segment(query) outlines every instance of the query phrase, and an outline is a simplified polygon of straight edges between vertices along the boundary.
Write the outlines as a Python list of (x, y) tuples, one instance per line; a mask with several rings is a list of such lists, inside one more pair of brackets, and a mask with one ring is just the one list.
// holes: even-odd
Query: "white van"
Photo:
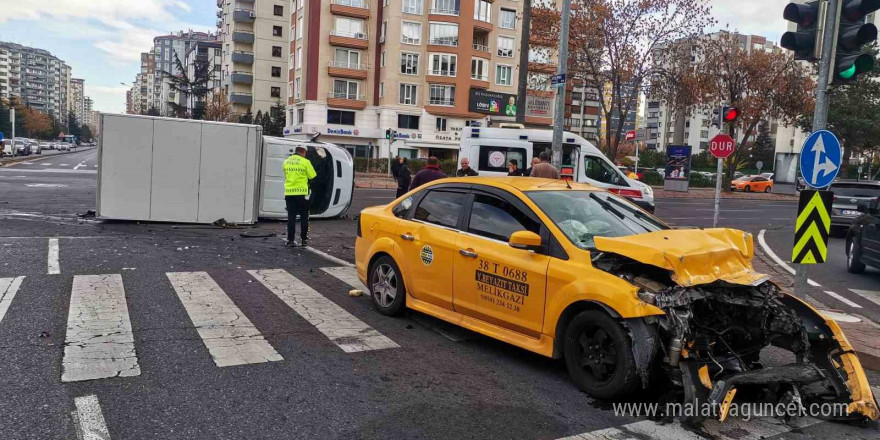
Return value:
[(333, 218), (342, 215), (352, 203), (354, 184), (354, 162), (347, 150), (334, 144), (316, 141), (305, 141), (263, 136), (262, 183), (262, 195), (259, 216), (263, 218), (287, 219), (287, 214), (284, 193), (284, 181), (283, 162), (295, 152), (296, 147), (303, 146), (308, 149), (306, 158), (310, 160), (317, 174), (316, 178), (311, 181), (310, 210), (312, 218)]
[[(530, 166), (531, 160), (543, 151), (551, 151), (553, 130), (536, 129), (467, 127), (463, 130), (459, 155), (459, 159), (466, 157), (470, 159), (470, 166), (479, 172), (481, 176), (506, 176), (508, 172), (507, 164), (512, 159), (516, 159), (520, 168), (524, 170)], [(563, 158), (560, 173), (561, 177), (603, 188), (627, 198), (646, 210), (653, 213), (655, 208), (652, 188), (647, 185), (628, 178), (599, 150), (592, 144), (580, 136), (567, 132), (563, 132)]]

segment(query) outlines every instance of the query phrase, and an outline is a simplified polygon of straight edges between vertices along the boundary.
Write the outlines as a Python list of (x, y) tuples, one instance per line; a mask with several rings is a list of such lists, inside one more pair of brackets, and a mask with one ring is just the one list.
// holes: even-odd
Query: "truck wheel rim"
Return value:
[(395, 270), (389, 264), (379, 264), (374, 271), (374, 282), (372, 288), (372, 293), (374, 298), (379, 305), (384, 308), (389, 307), (393, 302), (396, 297), (397, 291), (397, 279)]
[(604, 383), (609, 381), (613, 377), (616, 370), (616, 351), (615, 344), (606, 330), (597, 326), (590, 326), (580, 333), (577, 345), (579, 362), (585, 373), (591, 376), (598, 382)]

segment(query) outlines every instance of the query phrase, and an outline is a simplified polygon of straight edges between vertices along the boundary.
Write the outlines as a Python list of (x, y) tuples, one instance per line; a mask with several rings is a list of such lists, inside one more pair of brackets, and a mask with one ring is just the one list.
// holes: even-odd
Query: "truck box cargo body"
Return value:
[(315, 165), (318, 176), (312, 181), (311, 208), (312, 217), (328, 218), (342, 215), (350, 206), (354, 181), (353, 160), (344, 148), (319, 142), (305, 142), (262, 136), (261, 126), (133, 115), (102, 114), (99, 147), (98, 187), (96, 216), (102, 219), (209, 224), (222, 218), (229, 223), (253, 224), (260, 216), (285, 219), (283, 162), (299, 145), (308, 148), (307, 158)]

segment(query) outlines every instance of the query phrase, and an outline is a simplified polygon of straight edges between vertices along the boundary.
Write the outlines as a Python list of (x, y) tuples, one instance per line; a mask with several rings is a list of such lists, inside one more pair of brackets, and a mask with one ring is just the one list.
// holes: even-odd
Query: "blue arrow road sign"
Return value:
[(3, 132), (0, 132), (0, 140), (1, 142), (4, 138), (4, 136)]
[(824, 188), (830, 185), (837, 175), (840, 168), (842, 155), (840, 143), (834, 134), (826, 130), (818, 130), (810, 135), (805, 141), (800, 154), (800, 166), (802, 175), (806, 183), (813, 188)]

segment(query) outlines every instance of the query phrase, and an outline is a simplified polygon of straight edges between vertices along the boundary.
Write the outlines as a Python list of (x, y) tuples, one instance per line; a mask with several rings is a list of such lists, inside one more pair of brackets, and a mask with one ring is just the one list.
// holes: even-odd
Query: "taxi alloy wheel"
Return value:
[(383, 314), (390, 316), (398, 315), (402, 312), (405, 302), (406, 290), (398, 267), (394, 260), (387, 256), (383, 256), (374, 263), (370, 271), (369, 284), (372, 300), (378, 311)]
[(771, 191), (771, 187), (769, 185), (765, 187), (764, 191), (765, 193), (769, 193)]
[(859, 261), (860, 251), (859, 247), (855, 243), (855, 238), (847, 243), (847, 268), (850, 273), (854, 273), (858, 274), (864, 272), (866, 268), (865, 264)]
[(564, 354), (568, 371), (579, 388), (595, 397), (606, 399), (616, 399), (632, 394), (640, 384), (636, 370), (629, 337), (620, 324), (603, 312), (595, 310), (587, 310), (577, 315), (571, 322), (566, 330), (564, 344)]
[(747, 192), (751, 192), (751, 190), (750, 185), (749, 187), (748, 185), (744, 187), (744, 191)]

